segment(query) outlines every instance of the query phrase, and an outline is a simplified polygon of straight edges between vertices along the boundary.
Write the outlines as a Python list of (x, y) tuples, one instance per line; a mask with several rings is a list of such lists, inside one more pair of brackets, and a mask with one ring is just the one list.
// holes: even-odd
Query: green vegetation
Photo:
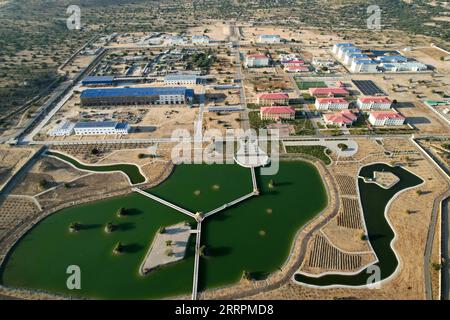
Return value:
[(297, 85), (300, 90), (307, 90), (310, 88), (320, 88), (327, 87), (327, 85), (322, 81), (298, 81), (296, 80)]
[(318, 159), (322, 161), (327, 165), (331, 163), (331, 160), (326, 153), (329, 149), (323, 146), (286, 146), (286, 150), (288, 153), (292, 153), (308, 155)]
[(343, 143), (339, 143), (338, 146), (338, 147), (341, 151), (345, 151), (348, 150), (348, 145), (347, 145)]
[(258, 129), (265, 128), (270, 124), (275, 123), (275, 121), (269, 120), (261, 120), (259, 111), (252, 111), (248, 113), (250, 126), (251, 128), (256, 130)]
[(294, 120), (287, 120), (286, 123), (291, 123), (294, 127), (295, 135), (313, 135), (315, 134), (315, 130), (312, 123), (309, 119), (305, 118), (298, 118)]

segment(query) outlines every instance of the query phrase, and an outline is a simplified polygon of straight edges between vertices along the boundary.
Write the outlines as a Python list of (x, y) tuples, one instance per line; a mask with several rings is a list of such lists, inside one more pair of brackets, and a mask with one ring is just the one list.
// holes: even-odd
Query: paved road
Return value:
[(246, 100), (244, 84), (243, 83), (244, 79), (242, 73), (242, 63), (240, 55), (240, 37), (238, 28), (234, 25), (232, 25), (233, 30), (232, 33), (233, 34), (232, 39), (233, 46), (236, 51), (236, 78), (240, 83), (240, 104), (244, 107), (244, 111), (241, 112), (240, 122), (242, 130), (247, 130), (250, 128), (249, 119), (248, 115), (249, 111), (247, 108), (247, 104)]
[[(123, 144), (132, 143), (159, 143), (178, 142), (178, 140), (170, 138), (147, 138), (143, 139), (103, 139), (72, 141), (58, 140), (36, 141), (31, 141), (28, 143), (22, 143), (20, 144), (41, 145), (72, 145), (95, 144), (103, 144), (112, 143), (116, 144), (125, 143)], [(386, 139), (392, 138), (401, 139), (410, 139), (412, 135), (349, 135), (325, 138), (330, 140), (337, 139), (368, 138), (375, 139), (373, 138)], [(291, 136), (281, 139), (284, 141), (296, 141), (316, 139), (320, 139), (320, 137), (313, 135), (303, 136)], [(450, 138), (450, 134), (437, 134), (431, 135), (425, 134), (423, 135), (414, 135), (414, 139), (420, 139), (430, 137)], [(215, 139), (218, 141), (226, 141), (226, 138), (222, 139)], [(259, 137), (260, 140), (264, 140), (264, 137)]]
[(203, 132), (202, 134), (203, 124), (203, 116), (205, 109), (205, 90), (203, 86), (201, 89), (202, 90), (199, 94), (199, 109), (198, 116), (195, 122), (194, 127), (194, 139), (198, 141), (202, 140)]
[(450, 253), (450, 248), (449, 237), (450, 231), (449, 208), (449, 201), (448, 197), (443, 203), (442, 210), (442, 256), (445, 262), (442, 269), (441, 273), (442, 277), (441, 288), (442, 288), (441, 297), (442, 300), (450, 300), (450, 282), (449, 284), (450, 278), (450, 259), (449, 261)]

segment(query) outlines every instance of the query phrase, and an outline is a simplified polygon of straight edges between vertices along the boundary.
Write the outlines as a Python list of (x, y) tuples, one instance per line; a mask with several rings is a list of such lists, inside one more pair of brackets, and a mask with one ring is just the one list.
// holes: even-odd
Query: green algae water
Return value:
[[(75, 296), (102, 299), (154, 299), (172, 297), (183, 294), (190, 294), (192, 287), (194, 236), (190, 240), (185, 260), (158, 269), (143, 277), (137, 272), (159, 227), (171, 225), (184, 221), (193, 221), (189, 217), (138, 194), (129, 195), (65, 209), (46, 218), (29, 231), (13, 248), (3, 264), (1, 272), (1, 283), (6, 286), (41, 290)], [(230, 209), (221, 212), (205, 220), (202, 232), (202, 242), (207, 248), (205, 257), (200, 259), (200, 290), (233, 284), (240, 280), (243, 271), (250, 271), (254, 277), (264, 277), (280, 268), (287, 259), (295, 233), (308, 221), (326, 207), (326, 193), (319, 174), (313, 165), (303, 162), (281, 162), (279, 174), (272, 176), (258, 176), (258, 184), (262, 194), (251, 198)], [(206, 212), (252, 191), (250, 170), (234, 165), (182, 165), (177, 167), (169, 179), (160, 185), (147, 191), (192, 211)], [(66, 270), (69, 265), (78, 265), (81, 269), (81, 290), (68, 290), (66, 286), (67, 277)], [(113, 249), (118, 240), (125, 245), (125, 252), (120, 255), (113, 255)], [(107, 235), (103, 227), (110, 221), (117, 225), (119, 229)], [(69, 233), (69, 225), (73, 222), (81, 222), (83, 229), (75, 233)], [(121, 207), (127, 208), (130, 214), (119, 219), (115, 213)], [(269, 182), (274, 183), (274, 188), (269, 188)]]
[(57, 152), (53, 152), (47, 151), (47, 154), (59, 158), (68, 162), (72, 164), (77, 168), (84, 170), (92, 171), (97, 172), (104, 172), (121, 171), (126, 174), (129, 178), (132, 184), (136, 184), (145, 182), (145, 177), (140, 173), (139, 169), (136, 165), (128, 164), (101, 165), (87, 165), (80, 163), (73, 158)]
[[(237, 205), (206, 220), (203, 225), (202, 236), (202, 241), (206, 246), (207, 255), (201, 259), (199, 279), (201, 289), (224, 286), (239, 281), (242, 277), (244, 271), (249, 272), (253, 278), (262, 279), (281, 268), (287, 259), (297, 231), (327, 206), (327, 195), (319, 173), (313, 165), (305, 162), (282, 162), (278, 173), (274, 176), (262, 176), (258, 174), (258, 184), (261, 194)], [(270, 182), (274, 182), (274, 188), (269, 187)]]
[[(386, 206), (391, 199), (398, 193), (404, 190), (421, 184), (423, 180), (406, 170), (398, 166), (394, 167), (385, 164), (380, 163), (361, 167), (360, 176), (367, 178), (373, 178), (373, 171), (381, 171), (392, 172), (401, 180), (389, 189), (385, 189), (373, 183), (366, 183), (363, 178), (358, 178), (358, 184), (365, 223), (367, 228), (369, 240), (379, 260), (376, 264), (380, 269), (381, 280), (385, 279), (393, 274), (398, 265), (398, 261), (391, 247), (391, 243), (395, 235), (384, 215)], [(372, 275), (366, 269), (359, 273), (354, 275), (341, 275), (331, 274), (316, 278), (307, 276), (302, 274), (296, 274), (294, 279), (300, 282), (312, 285), (321, 286), (339, 285), (356, 286), (367, 285), (367, 279)]]

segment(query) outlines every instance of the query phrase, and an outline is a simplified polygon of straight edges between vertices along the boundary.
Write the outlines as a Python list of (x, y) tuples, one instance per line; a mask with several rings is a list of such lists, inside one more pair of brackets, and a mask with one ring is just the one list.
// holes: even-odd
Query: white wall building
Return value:
[(357, 99), (357, 105), (360, 110), (385, 110), (390, 109), (392, 103), (390, 99), (386, 97), (361, 97)]
[(192, 44), (200, 45), (209, 44), (210, 42), (210, 38), (208, 36), (204, 35), (193, 35), (191, 41), (192, 39)]
[(179, 74), (176, 74), (172, 75), (166, 75), (164, 79), (164, 83), (168, 85), (180, 85), (197, 84), (198, 78), (196, 75)]
[(315, 106), (317, 110), (339, 110), (348, 109), (349, 105), (348, 101), (342, 98), (317, 98), (315, 102)]
[(246, 67), (265, 67), (269, 65), (269, 58), (266, 56), (262, 54), (249, 54), (251, 55), (247, 55), (245, 59), (245, 63)]
[(396, 112), (392, 110), (388, 111), (379, 111), (371, 112), (368, 119), (369, 123), (375, 126), (396, 126), (403, 125), (405, 120), (403, 116)]
[(74, 129), (75, 123), (68, 121), (62, 121), (62, 122), (58, 124), (55, 128), (52, 129), (49, 133), (50, 136), (68, 136), (72, 134)]
[(258, 44), (259, 43), (269, 44), (280, 43), (281, 39), (279, 35), (261, 34), (263, 35), (259, 35), (257, 42), (258, 40)]
[(167, 38), (166, 36), (165, 43), (167, 45), (181, 45), (186, 44), (186, 40), (182, 37), (178, 36), (168, 36)]
[(347, 47), (353, 47), (355, 46), (351, 43), (337, 43), (336, 45), (335, 43), (332, 50), (333, 54), (337, 55), (339, 51), (340, 48)]
[(351, 66), (352, 62), (358, 60), (370, 60), (368, 56), (364, 54), (360, 53), (356, 54), (352, 52), (351, 53), (347, 52), (344, 57), (344, 64)]
[(378, 63), (372, 60), (353, 60), (352, 65), (351, 63), (350, 71), (354, 73), (375, 73), (379, 71), (377, 69)]
[(396, 63), (392, 62), (394, 63), (383, 63), (380, 65), (385, 71), (392, 72), (397, 72), (408, 71), (413, 72), (424, 71), (428, 70), (428, 68), (425, 64), (418, 62), (400, 62)]
[(108, 121), (98, 122), (92, 121), (94, 122), (77, 122), (74, 128), (75, 135), (109, 135), (124, 134), (128, 134), (130, 127), (127, 122), (122, 122)]
[(340, 47), (339, 50), (337, 54), (337, 56), (339, 59), (343, 59), (345, 54), (349, 53), (356, 54), (360, 54), (361, 52), (362, 51), (358, 48), (354, 47)]

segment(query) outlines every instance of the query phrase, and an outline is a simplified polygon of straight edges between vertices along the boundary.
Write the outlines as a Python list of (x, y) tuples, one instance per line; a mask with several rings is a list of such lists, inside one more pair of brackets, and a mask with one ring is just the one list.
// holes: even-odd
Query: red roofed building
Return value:
[(285, 93), (263, 93), (265, 94), (261, 94), (258, 98), (258, 104), (263, 105), (288, 105), (289, 103), (289, 95)]
[(349, 93), (346, 89), (342, 88), (310, 88), (309, 91), (310, 95), (314, 96), (315, 97), (332, 97), (341, 96), (341, 97), (350, 95), (349, 94)]
[(368, 120), (372, 125), (377, 126), (396, 126), (403, 125), (405, 120), (405, 117), (393, 110), (388, 110), (390, 111), (375, 111), (370, 113)]
[(339, 110), (348, 109), (349, 105), (349, 102), (343, 98), (338, 98), (332, 97), (330, 98), (316, 98), (315, 105), (316, 109), (319, 110)]
[(266, 55), (260, 54), (250, 54), (245, 56), (245, 63), (246, 67), (265, 67), (269, 65), (269, 59)]
[(308, 66), (302, 65), (293, 66), (289, 66), (285, 65), (284, 67), (284, 71), (287, 72), (308, 72), (309, 70)]
[(295, 59), (297, 60), (290, 60), (282, 62), (282, 63), (285, 67), (287, 66), (291, 67), (292, 66), (300, 66), (305, 64), (306, 63), (302, 60)]
[(353, 111), (346, 109), (340, 112), (334, 113), (328, 113), (323, 115), (324, 122), (327, 124), (337, 125), (342, 126), (347, 126), (351, 125), (357, 120), (357, 116), (355, 115)]
[(357, 103), (358, 107), (362, 110), (383, 110), (390, 109), (392, 103), (390, 99), (386, 97), (362, 97), (358, 98)]
[(260, 110), (260, 116), (262, 120), (273, 120), (277, 121), (281, 119), (291, 119), (289, 120), (295, 119), (295, 110), (289, 107), (285, 106), (272, 106), (268, 107), (261, 107)]

